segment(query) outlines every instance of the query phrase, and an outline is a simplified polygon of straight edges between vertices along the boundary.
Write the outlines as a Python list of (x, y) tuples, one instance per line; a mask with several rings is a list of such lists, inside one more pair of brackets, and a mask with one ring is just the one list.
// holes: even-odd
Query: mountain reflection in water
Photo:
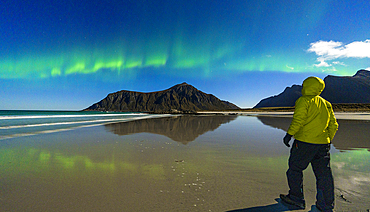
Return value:
[[(338, 120), (339, 125), (339, 129), (336, 134), (332, 142), (335, 148), (339, 150), (350, 150), (355, 149), (364, 148), (370, 151), (370, 121), (358, 120)], [(293, 118), (289, 117), (279, 117), (257, 116), (258, 120), (264, 124), (271, 127), (287, 131)]]
[(186, 145), (188, 143), (195, 140), (199, 136), (209, 131), (213, 131), (219, 127), (223, 124), (228, 123), (236, 119), (238, 117), (235, 115), (200, 116), (192, 116), (184, 115), (182, 116), (175, 116), (160, 118), (154, 118), (150, 119), (138, 120), (127, 122), (118, 123), (110, 124), (105, 125), (106, 129), (111, 132), (118, 135), (126, 135), (140, 133), (150, 133), (162, 135), (166, 136), (174, 141), (179, 142)]

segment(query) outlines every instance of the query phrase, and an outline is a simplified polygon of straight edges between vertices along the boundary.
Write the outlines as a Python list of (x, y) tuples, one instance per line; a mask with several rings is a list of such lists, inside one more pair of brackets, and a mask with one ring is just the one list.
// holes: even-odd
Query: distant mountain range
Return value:
[(99, 102), (92, 105), (84, 110), (89, 111), (110, 111), (133, 112), (142, 112), (165, 113), (190, 113), (204, 110), (208, 111), (217, 110), (221, 110), (240, 109), (239, 107), (229, 102), (221, 100), (211, 94), (207, 94), (186, 83), (182, 83), (174, 86), (166, 90), (148, 93), (128, 91), (124, 90), (114, 93), (109, 94), (108, 96)]
[[(342, 77), (330, 75), (324, 78), (325, 86), (326, 84), (324, 91), (319, 95), (327, 100), (332, 103), (370, 103), (370, 71), (364, 70), (360, 70), (353, 76), (346, 76)], [(261, 100), (254, 108), (273, 107), (291, 107), (295, 105), (295, 101), (301, 96), (302, 85), (294, 85), (286, 88), (282, 93), (277, 95), (266, 98)]]
[[(110, 111), (133, 112), (168, 113), (193, 113), (199, 111), (217, 111), (242, 109), (232, 103), (221, 100), (211, 94), (207, 94), (186, 83), (181, 83), (163, 91), (144, 93), (124, 90), (110, 94), (105, 98), (85, 109), (87, 111)], [(370, 103), (370, 71), (364, 70), (360, 70), (353, 76), (346, 76), (342, 77), (330, 75), (324, 78), (326, 86), (321, 96), (334, 104), (343, 103)], [(291, 107), (295, 106), (295, 102), (301, 95), (302, 85), (294, 85), (286, 88), (282, 93), (261, 100), (254, 108)]]

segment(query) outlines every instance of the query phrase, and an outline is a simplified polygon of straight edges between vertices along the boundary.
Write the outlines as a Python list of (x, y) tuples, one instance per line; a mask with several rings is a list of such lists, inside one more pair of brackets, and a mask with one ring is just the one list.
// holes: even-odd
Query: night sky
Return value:
[(211, 93), (223, 100), (230, 101), (243, 108), (252, 107), (262, 99), (279, 93), (292, 84), (300, 84), (308, 76), (324, 77), (328, 75), (345, 76), (352, 76), (360, 69), (370, 69), (370, 3), (366, 0), (242, 0), (113, 0), (27, 0), (2, 0), (0, 4), (0, 109), (81, 110), (104, 98), (108, 93), (124, 90), (147, 92), (163, 90), (180, 83), (186, 82), (207, 93)]

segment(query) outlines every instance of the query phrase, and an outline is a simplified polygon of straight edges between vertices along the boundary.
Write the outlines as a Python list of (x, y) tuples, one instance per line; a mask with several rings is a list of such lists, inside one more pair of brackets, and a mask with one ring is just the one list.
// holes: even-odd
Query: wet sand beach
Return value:
[[(253, 116), (219, 115), (176, 116), (130, 121), (76, 129), (68, 131), (13, 138), (1, 140), (0, 147), (0, 211), (247, 211), (289, 211), (289, 208), (280, 203), (279, 194), (289, 192), (285, 175), (290, 150), (282, 144), (282, 139), (291, 120), (290, 114), (276, 117), (258, 114)], [(370, 130), (370, 122), (366, 120), (344, 120), (339, 118), (340, 129), (332, 144), (332, 168), (335, 181), (336, 211), (367, 211), (370, 207)], [(307, 209), (294, 211), (317, 211), (315, 207), (315, 180), (310, 167), (304, 173), (304, 185)]]

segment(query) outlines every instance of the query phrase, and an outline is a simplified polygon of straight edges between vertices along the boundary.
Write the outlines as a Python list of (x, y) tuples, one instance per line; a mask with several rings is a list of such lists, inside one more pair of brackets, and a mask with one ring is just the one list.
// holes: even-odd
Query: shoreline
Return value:
[[(283, 117), (293, 117), (294, 112), (278, 112), (280, 111), (274, 112), (270, 111), (258, 112), (242, 112), (222, 111), (203, 111), (195, 113), (198, 115), (212, 115), (210, 114), (219, 115), (230, 115), (259, 116), (264, 116)], [(335, 115), (337, 119), (348, 120), (370, 120), (370, 112), (334, 112)]]

